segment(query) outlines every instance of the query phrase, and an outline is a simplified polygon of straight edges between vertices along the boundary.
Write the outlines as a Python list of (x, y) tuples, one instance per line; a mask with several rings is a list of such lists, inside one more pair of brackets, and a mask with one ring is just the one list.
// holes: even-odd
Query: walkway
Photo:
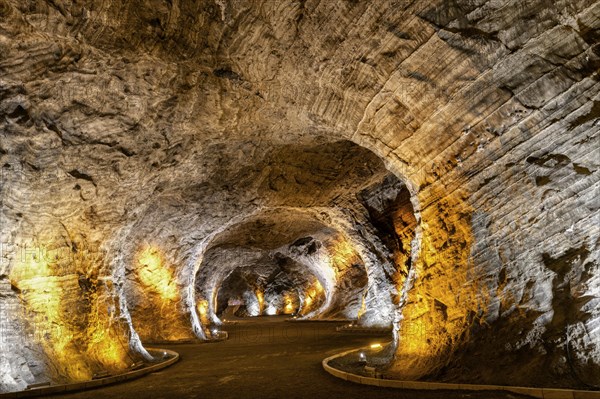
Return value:
[(346, 382), (329, 375), (322, 369), (321, 362), (325, 357), (350, 349), (377, 342), (377, 338), (341, 334), (335, 331), (336, 323), (311, 322), (307, 323), (287, 323), (280, 317), (261, 317), (226, 326), (231, 336), (228, 341), (210, 344), (191, 344), (162, 346), (179, 352), (181, 356), (180, 362), (166, 369), (130, 382), (89, 391), (51, 397), (74, 399), (119, 399), (123, 398), (146, 399), (196, 398), (201, 399), (251, 398), (274, 399), (302, 398), (351, 399), (385, 398), (404, 399), (432, 399), (445, 398), (496, 399), (519, 398), (515, 394), (484, 392), (478, 393), (470, 392), (460, 393), (449, 391), (428, 392), (424, 391), (404, 391), (365, 386)]

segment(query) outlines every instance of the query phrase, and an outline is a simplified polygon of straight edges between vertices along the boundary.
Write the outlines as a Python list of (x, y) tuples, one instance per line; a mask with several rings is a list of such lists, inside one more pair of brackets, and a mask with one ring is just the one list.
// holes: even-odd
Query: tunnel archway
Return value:
[(305, 266), (299, 264), (287, 257), (277, 254), (270, 262), (264, 258), (259, 260), (258, 264), (248, 267), (238, 267), (228, 274), (219, 286), (216, 298), (215, 314), (223, 321), (226, 314), (236, 317), (254, 317), (264, 315), (275, 315), (280, 314), (300, 316), (313, 312), (318, 313), (321, 306), (325, 303), (327, 294), (323, 289), (323, 285), (316, 276), (308, 271)]
[[(356, 318), (367, 279), (364, 263), (344, 234), (324, 223), (323, 216), (327, 216), (326, 209), (320, 209), (312, 215), (303, 211), (278, 209), (260, 215), (228, 230), (225, 237), (219, 237), (215, 246), (209, 249), (199, 270), (198, 290), (201, 290), (206, 278), (214, 278), (209, 292), (204, 295), (210, 298), (214, 298), (224, 275), (250, 262), (249, 269), (254, 270), (262, 266), (267, 269), (261, 273), (264, 280), (268, 279), (268, 273), (284, 268), (296, 272), (296, 281), (308, 291), (317, 281), (325, 295), (323, 312), (339, 313), (347, 307), (346, 317)], [(239, 242), (240, 237), (252, 237), (252, 247), (245, 247), (249, 242)], [(220, 270), (214, 270), (215, 265), (221, 265), (229, 263)], [(261, 292), (268, 291), (270, 287), (262, 285)], [(340, 247), (344, 249), (346, 253), (341, 253)], [(268, 303), (268, 297), (262, 298)], [(275, 308), (272, 312), (281, 311)], [(265, 307), (264, 312), (270, 310)], [(227, 254), (220, 259), (223, 253)]]
[[(219, 283), (224, 273), (215, 272), (210, 263), (220, 265), (228, 263), (223, 269), (230, 273), (238, 260), (244, 263), (246, 255), (250, 262), (270, 251), (270, 257), (288, 256), (314, 270), (327, 295), (323, 312), (331, 317), (340, 313), (333, 302), (332, 293), (340, 281), (335, 281), (335, 276), (346, 273), (343, 269), (358, 270), (341, 282), (343, 288), (350, 291), (349, 296), (337, 298), (338, 306), (348, 306), (344, 317), (355, 318), (360, 314), (359, 322), (372, 326), (394, 325), (395, 297), (410, 269), (411, 253), (416, 225), (409, 193), (402, 182), (384, 169), (383, 163), (358, 146), (348, 142), (335, 142), (324, 146), (293, 149), (294, 155), (279, 158), (293, 160), (291, 165), (278, 165), (276, 180), (292, 182), (292, 191), (302, 177), (298, 175), (298, 170), (310, 174), (324, 185), (316, 188), (317, 195), (323, 190), (328, 201), (319, 200), (314, 193), (304, 195), (286, 203), (285, 194), (276, 193), (275, 208), (262, 207), (259, 211), (244, 217), (238, 217), (202, 246), (203, 250), (196, 277), (196, 291), (201, 291), (207, 276), (211, 276), (210, 289), (201, 295), (201, 316), (213, 323), (220, 323), (214, 312)], [(300, 162), (322, 167), (323, 154), (331, 154), (332, 148), (350, 161), (346, 164), (340, 163), (325, 179), (309, 167), (299, 168), (292, 163)], [(235, 254), (222, 260), (208, 259), (216, 249), (232, 251), (236, 247), (248, 248), (244, 256)], [(362, 278), (361, 268), (367, 266), (368, 290), (357, 296), (352, 287), (356, 282), (351, 279)], [(356, 160), (360, 160), (359, 167), (371, 169), (368, 173), (357, 171)], [(270, 186), (270, 191), (286, 191), (284, 183), (277, 190)], [(362, 179), (353, 184), (351, 176), (353, 175)], [(324, 254), (315, 254), (322, 246), (325, 250)], [(271, 154), (268, 159), (270, 163), (277, 155)], [(352, 231), (359, 225), (358, 233)], [(284, 154), (289, 150), (279, 150)]]
[[(219, 198), (224, 187), (210, 187), (205, 184), (181, 187), (183, 194), (163, 186), (155, 204), (147, 207), (131, 230), (132, 234), (118, 241), (126, 259), (131, 259), (126, 271), (125, 290), (134, 328), (144, 341), (178, 340), (193, 337), (210, 338), (211, 325), (221, 323), (215, 312), (218, 288), (226, 274), (235, 269), (236, 262), (263, 256), (269, 251), (271, 257), (286, 256), (312, 269), (322, 285), (326, 298), (322, 314), (308, 313), (307, 317), (334, 317), (337, 313), (367, 326), (397, 326), (397, 308), (406, 278), (410, 269), (416, 226), (410, 195), (405, 185), (385, 168), (382, 162), (370, 152), (350, 142), (340, 141), (315, 145), (295, 146), (283, 145), (267, 151), (262, 159), (242, 163), (243, 167), (230, 172), (230, 179), (241, 179), (245, 186), (236, 195), (242, 197), (255, 190), (259, 195), (254, 205), (227, 221), (204, 232), (202, 238), (193, 242), (180, 233), (174, 234), (170, 228), (161, 232), (162, 226), (153, 215), (160, 212), (166, 220), (186, 221), (189, 215), (198, 211), (198, 204), (212, 197)], [(177, 240), (185, 240), (184, 249), (168, 254), (162, 250), (158, 239), (148, 242), (146, 237), (157, 237), (166, 232), (172, 233), (166, 239), (178, 248)], [(320, 238), (306, 248), (293, 244), (307, 237)], [(157, 311), (166, 316), (159, 324), (147, 317)], [(180, 205), (167, 211), (164, 206), (175, 197)], [(218, 251), (230, 253), (223, 260), (214, 259)], [(356, 281), (363, 281), (361, 270), (366, 270), (367, 283), (356, 286)], [(309, 253), (316, 246), (323, 249), (320, 254)], [(185, 229), (193, 230), (198, 227), (190, 223)], [(147, 244), (133, 246), (129, 244), (142, 241)], [(347, 306), (347, 312), (340, 312), (339, 306)], [(336, 273), (349, 276), (337, 280)]]
[[(0, 215), (1, 219), (0, 328), (7, 336), (0, 344), (0, 391), (25, 389), (30, 383), (84, 381), (103, 371), (117, 373), (150, 356), (141, 342), (210, 339), (198, 311), (198, 273), (219, 266), (209, 264), (217, 242), (250, 219), (293, 208), (295, 215), (308, 214), (343, 237), (338, 252), (357, 254), (364, 265), (368, 280), (362, 324), (393, 323), (397, 345), (385, 373), (398, 378), (529, 384), (581, 387), (598, 380), (600, 369), (600, 279), (598, 215), (598, 35), (600, 6), (597, 1), (504, 1), (432, 0), (419, 2), (197, 1), (68, 2), (0, 0), (1, 51), (0, 80)], [(378, 189), (390, 171), (402, 180), (404, 188)], [(387, 210), (403, 223), (396, 225), (381, 217)], [(282, 246), (294, 262), (307, 258)], [(479, 373), (481, 352), (491, 360)], [(332, 264), (333, 244), (321, 263)]]

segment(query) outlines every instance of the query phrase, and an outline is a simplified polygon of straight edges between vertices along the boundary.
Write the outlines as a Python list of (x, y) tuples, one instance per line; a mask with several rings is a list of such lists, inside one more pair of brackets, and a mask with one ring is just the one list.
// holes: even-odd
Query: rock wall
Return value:
[[(386, 372), (399, 376), (498, 383), (580, 386), (600, 380), (599, 161), (599, 46), (600, 4), (592, 0), (518, 0), (343, 1), (221, 1), (155, 0), (70, 2), (0, 0), (0, 124), (1, 202), (0, 329), (9, 338), (0, 345), (1, 390), (21, 389), (32, 382), (86, 379), (98, 369), (125, 369), (132, 358), (143, 355), (136, 329), (145, 339), (206, 336), (198, 310), (199, 276), (211, 268), (207, 251), (221, 244), (272, 250), (287, 248), (299, 238), (336, 232), (351, 249), (340, 265), (358, 255), (368, 276), (363, 323), (394, 323), (398, 339), (396, 358)], [(271, 235), (235, 234), (236, 229), (275, 215), (282, 220)], [(47, 260), (20, 258), (22, 249), (53, 249), (81, 255)], [(154, 320), (143, 315), (162, 309), (164, 325), (153, 331)], [(48, 332), (50, 339), (35, 339), (35, 331), (46, 331), (48, 325), (59, 325), (60, 333)], [(389, 190), (389, 169), (407, 189)], [(149, 256), (138, 258), (145, 248), (153, 248)]]

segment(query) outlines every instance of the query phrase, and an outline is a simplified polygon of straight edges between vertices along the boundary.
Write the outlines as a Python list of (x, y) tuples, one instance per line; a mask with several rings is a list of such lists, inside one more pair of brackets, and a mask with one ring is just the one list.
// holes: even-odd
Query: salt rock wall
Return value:
[[(476, 72), (471, 83), (454, 93), (450, 81), (440, 89), (452, 97), (410, 137), (398, 145), (393, 154), (418, 171), (410, 179), (417, 183), (423, 229), (416, 281), (404, 314), (406, 322), (401, 330), (406, 346), (398, 354), (413, 359), (405, 370), (400, 360), (396, 369), (402, 374), (509, 384), (531, 384), (584, 386), (598, 380), (598, 353), (599, 335), (597, 310), (598, 246), (598, 170), (598, 45), (587, 24), (597, 23), (598, 4), (544, 3), (518, 8), (460, 4), (448, 10), (455, 15), (422, 14), (437, 27), (436, 40), (421, 50), (447, 42), (446, 59), (465, 52), (465, 46), (479, 55), (463, 64), (423, 65), (416, 70), (426, 76), (445, 71)], [(447, 132), (438, 136), (437, 150), (423, 145), (419, 138), (436, 132)], [(525, 22), (537, 11), (535, 25)], [(484, 51), (479, 45), (493, 46)]]
[[(125, 369), (132, 357), (143, 355), (136, 330), (147, 331), (144, 305), (172, 310), (174, 330), (161, 330), (159, 337), (206, 335), (196, 307), (196, 284), (206, 253), (231, 228), (273, 213), (287, 212), (285, 225), (315, 225), (279, 240), (277, 249), (318, 231), (341, 231), (365, 266), (370, 288), (363, 320), (392, 320), (398, 340), (396, 355), (387, 372), (396, 376), (499, 383), (584, 386), (600, 379), (600, 297), (598, 196), (599, 182), (599, 46), (600, 4), (594, 0), (527, 1), (448, 0), (351, 2), (347, 1), (163, 1), (159, 0), (64, 2), (0, 0), (0, 134), (2, 251), (0, 304), (1, 328), (12, 337), (1, 346), (2, 390), (20, 389), (33, 382), (86, 379), (98, 369)], [(357, 194), (385, 180), (388, 170), (401, 180), (411, 197), (400, 197), (395, 205), (377, 205)], [(63, 249), (71, 255), (90, 248), (82, 260), (20, 258), (21, 249)], [(60, 332), (49, 332), (50, 341), (34, 338), (50, 324), (60, 326)], [(137, 257), (147, 247), (157, 248), (159, 261)], [(386, 208), (394, 217), (382, 224), (379, 213)], [(270, 238), (262, 235), (256, 245), (263, 248)], [(391, 229), (401, 242), (389, 243)], [(47, 297), (51, 307), (42, 309), (40, 303)], [(68, 363), (58, 353), (77, 359)]]

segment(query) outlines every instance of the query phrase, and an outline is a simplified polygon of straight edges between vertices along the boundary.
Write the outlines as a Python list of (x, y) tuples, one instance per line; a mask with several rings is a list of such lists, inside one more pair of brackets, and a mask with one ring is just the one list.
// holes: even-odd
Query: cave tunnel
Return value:
[(600, 2), (592, 0), (430, 0), (324, 1), (302, 0), (167, 0), (95, 1), (0, 0), (0, 397), (139, 398), (315, 398), (327, 397), (364, 398), (600, 398)]

